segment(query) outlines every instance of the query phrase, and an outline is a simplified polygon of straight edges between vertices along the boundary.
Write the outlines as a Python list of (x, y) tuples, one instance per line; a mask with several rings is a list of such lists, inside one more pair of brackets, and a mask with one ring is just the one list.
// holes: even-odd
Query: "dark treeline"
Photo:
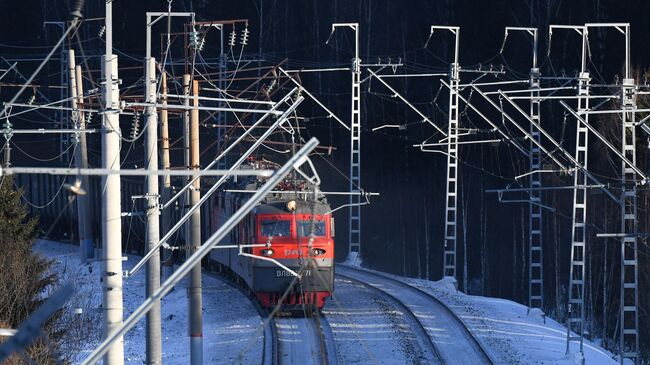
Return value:
[[(499, 52), (505, 26), (532, 26), (540, 28), (539, 60), (542, 76), (575, 75), (580, 65), (580, 43), (577, 35), (567, 31), (554, 33), (550, 58), (547, 54), (548, 24), (582, 24), (586, 22), (630, 22), (632, 31), (632, 62), (638, 82), (642, 82), (650, 60), (647, 15), (650, 3), (644, 0), (624, 1), (605, 0), (489, 1), (449, 0), (278, 1), (267, 0), (217, 1), (173, 0), (173, 11), (195, 11), (199, 20), (250, 19), (251, 40), (244, 54), (275, 64), (287, 58), (287, 68), (348, 66), (353, 54), (353, 33), (340, 29), (326, 46), (332, 22), (360, 22), (361, 60), (369, 63), (381, 59), (403, 60), (405, 73), (445, 72), (453, 54), (449, 34), (438, 32), (424, 50), (431, 24), (460, 26), (460, 64), (467, 69), (502, 65), (508, 74), (499, 79), (527, 79), (531, 56), (531, 38), (512, 33), (502, 56)], [(382, 194), (363, 210), (363, 259), (366, 266), (398, 274), (433, 279), (441, 277), (446, 157), (442, 154), (421, 152), (411, 145), (441, 138), (377, 82), (368, 81), (363, 84), (362, 133), (362, 185), (365, 190)], [(524, 303), (527, 299), (528, 205), (519, 203), (505, 204), (484, 190), (517, 185), (513, 177), (528, 171), (526, 156), (503, 142), (498, 146), (483, 144), (460, 148), (459, 219), (459, 279), (470, 293), (509, 298)], [(620, 208), (603, 194), (589, 194), (589, 240), (587, 302), (589, 336), (609, 339), (605, 345), (616, 350), (618, 308), (620, 247), (617, 241), (596, 238), (596, 233), (620, 231)], [(543, 204), (556, 208), (554, 212), (544, 210), (544, 268), (546, 312), (560, 320), (565, 317), (568, 280), (572, 195), (570, 190), (544, 194)], [(67, 2), (25, 0), (0, 2), (4, 10), (0, 24), (1, 54), (6, 55), (43, 53), (43, 49), (10, 48), (5, 45), (48, 45), (59, 34), (52, 28), (46, 38), (42, 21), (67, 19)], [(331, 157), (316, 160), (324, 181), (323, 190), (346, 191), (348, 179), (336, 170), (348, 173), (349, 134), (314, 105), (307, 102), (301, 114), (314, 117), (307, 122), (308, 134), (319, 137), (322, 144), (337, 148)], [(144, 48), (144, 12), (167, 10), (167, 1), (115, 1), (114, 38), (122, 66), (140, 66)], [(611, 83), (622, 78), (624, 47), (622, 36), (614, 30), (597, 30), (590, 33), (590, 70), (595, 83)], [(390, 82), (441, 127), (446, 126), (448, 94), (434, 78), (415, 78)], [(320, 96), (343, 120), (350, 120), (350, 77), (348, 72), (302, 75), (305, 86)], [(559, 104), (549, 103), (542, 108), (542, 125), (573, 154), (575, 139), (575, 119), (565, 117)], [(589, 155), (591, 169), (615, 190), (621, 162), (593, 137)], [(644, 236), (640, 239), (641, 325), (645, 354), (650, 349), (645, 308), (650, 304), (649, 250)], [(347, 209), (337, 211), (337, 258), (344, 259), (347, 252)], [(88, 54), (102, 53), (103, 43), (95, 39), (100, 26), (87, 23), (81, 34)], [(596, 118), (597, 128), (619, 146), (620, 126), (618, 118)], [(639, 190), (639, 232), (648, 233), (648, 190)], [(461, 126), (488, 128), (475, 113), (462, 109)], [(638, 166), (648, 168), (646, 137), (638, 130)], [(491, 106), (464, 92), (486, 115), (501, 124), (501, 116)], [(103, 1), (86, 1), (86, 17), (103, 16)], [(572, 185), (571, 176), (544, 175), (544, 185)], [(141, 164), (142, 151), (134, 150), (129, 156), (130, 164)], [(371, 130), (385, 124), (407, 125), (406, 129)], [(467, 246), (467, 278), (463, 278), (463, 246)], [(121, 76), (133, 83), (140, 75), (127, 71)], [(204, 57), (217, 57), (216, 48), (207, 48)], [(0, 98), (7, 100), (13, 90), (1, 89)], [(16, 151), (16, 160), (30, 163), (25, 156)], [(463, 74), (463, 81), (470, 81), (477, 74)], [(90, 148), (97, 152), (101, 149), (96, 139)], [(347, 203), (345, 199), (332, 199), (335, 205)], [(206, 147), (212, 132), (204, 131)], [(123, 129), (128, 129), (131, 121), (123, 120)], [(55, 74), (59, 66), (53, 65), (50, 74)], [(52, 141), (53, 154), (59, 145)], [(181, 48), (172, 53), (182, 57)], [(204, 164), (213, 157), (206, 154)], [(178, 126), (171, 134), (181, 133)]]

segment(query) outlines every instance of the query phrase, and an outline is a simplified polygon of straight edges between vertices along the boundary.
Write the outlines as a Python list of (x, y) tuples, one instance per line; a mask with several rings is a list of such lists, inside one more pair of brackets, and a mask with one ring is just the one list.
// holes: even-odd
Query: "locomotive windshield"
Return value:
[[(302, 237), (311, 235), (312, 230), (312, 220), (302, 220), (298, 222), (299, 229), (299, 233)], [(322, 237), (326, 235), (325, 223), (321, 221), (313, 221), (313, 232), (315, 236)]]
[(287, 220), (261, 220), (261, 232), (262, 236), (268, 237), (275, 236), (287, 237), (291, 235), (290, 230), (291, 225), (291, 221)]

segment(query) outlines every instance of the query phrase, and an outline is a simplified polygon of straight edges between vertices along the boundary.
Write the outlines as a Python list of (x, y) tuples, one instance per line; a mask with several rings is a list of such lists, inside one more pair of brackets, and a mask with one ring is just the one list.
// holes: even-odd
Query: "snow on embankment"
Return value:
[[(210, 275), (203, 275), (204, 359), (206, 363), (215, 364), (246, 363), (259, 363), (262, 353), (263, 330), (260, 317), (250, 301), (235, 288)], [(81, 316), (90, 321), (95, 331), (90, 331), (93, 335), (83, 341), (79, 353), (76, 357), (77, 362), (85, 358), (100, 341), (102, 324), (100, 315), (96, 310), (101, 304), (100, 261), (95, 261), (88, 265), (80, 265), (78, 246), (45, 240), (39, 240), (35, 246), (35, 250), (54, 261), (54, 268), (64, 280), (73, 282), (76, 286), (76, 293), (69, 303), (83, 308)], [(186, 280), (182, 282), (162, 300), (162, 338), (163, 362), (167, 364), (189, 364), (189, 348), (186, 288)], [(125, 359), (127, 364), (142, 364), (145, 359), (145, 321), (143, 318), (125, 337)], [(124, 280), (124, 295), (125, 317), (134, 311), (144, 300), (145, 286), (145, 270), (141, 269), (134, 276)], [(132, 268), (138, 261), (140, 257), (128, 255), (128, 260), (124, 262), (124, 271)]]
[[(400, 278), (410, 284), (430, 292), (454, 311), (466, 324), (472, 333), (482, 341), (492, 357), (496, 362), (506, 364), (579, 364), (578, 351), (578, 344), (574, 342), (571, 346), (572, 354), (566, 355), (566, 327), (547, 317), (545, 321), (540, 310), (532, 310), (528, 315), (528, 308), (518, 303), (504, 299), (467, 295), (456, 291), (454, 284), (447, 279), (436, 282), (407, 278)], [(615, 355), (592, 342), (584, 340), (585, 363), (592, 365), (616, 364)]]

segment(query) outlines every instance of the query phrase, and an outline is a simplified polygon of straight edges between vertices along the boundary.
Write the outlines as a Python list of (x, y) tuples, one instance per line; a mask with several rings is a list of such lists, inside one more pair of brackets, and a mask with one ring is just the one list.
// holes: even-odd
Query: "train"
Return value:
[[(283, 181), (262, 201), (211, 251), (209, 259), (218, 271), (230, 274), (254, 296), (265, 309), (286, 311), (321, 311), (327, 298), (331, 297), (334, 289), (334, 248), (335, 224), (326, 197), (297, 174), (292, 174)], [(227, 185), (211, 202), (210, 217), (212, 227), (218, 227), (234, 213), (267, 179), (258, 177), (241, 177)], [(268, 161), (250, 161), (241, 168), (270, 168)], [(233, 247), (220, 249), (219, 245)]]

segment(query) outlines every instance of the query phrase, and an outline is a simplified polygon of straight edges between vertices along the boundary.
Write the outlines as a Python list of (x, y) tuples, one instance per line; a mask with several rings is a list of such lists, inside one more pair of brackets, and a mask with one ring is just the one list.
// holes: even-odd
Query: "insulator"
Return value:
[(267, 91), (269, 93), (274, 89), (277, 83), (277, 80), (275, 79), (273, 79), (268, 88)]
[(32, 105), (35, 101), (35, 95), (33, 95), (28, 99), (27, 103), (28, 105)]
[(233, 26), (233, 29), (230, 34), (229, 37), (229, 45), (231, 48), (235, 46), (236, 42), (236, 37), (237, 37), (235, 28)]
[(241, 39), (241, 44), (242, 46), (246, 46), (247, 45), (250, 33), (247, 26), (246, 26), (242, 32)]
[(107, 27), (103, 26), (99, 29), (98, 36), (99, 37), (103, 37), (105, 32), (106, 28)]
[(205, 43), (205, 38), (203, 37), (199, 37), (198, 46), (198, 50), (201, 51), (203, 50)]
[(199, 35), (195, 28), (189, 34), (189, 42), (191, 47), (197, 49), (199, 44)]
[(135, 113), (133, 117), (132, 122), (130, 134), (130, 140), (134, 140), (138, 137), (140, 124), (139, 123), (139, 114)]
[(81, 15), (81, 11), (83, 8), (85, 0), (75, 0), (73, 6), (72, 5), (72, 10), (70, 14), (73, 19), (78, 19), (83, 17), (82, 13)]
[(89, 113), (84, 114), (87, 115), (86, 121), (86, 125), (89, 125), (92, 120), (93, 113), (89, 112)]

